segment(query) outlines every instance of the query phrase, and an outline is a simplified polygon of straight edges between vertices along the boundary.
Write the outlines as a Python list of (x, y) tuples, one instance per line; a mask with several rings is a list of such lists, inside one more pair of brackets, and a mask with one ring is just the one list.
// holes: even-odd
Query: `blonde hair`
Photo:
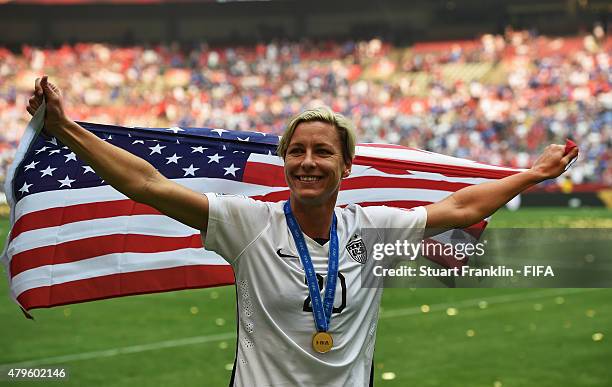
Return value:
[(292, 118), (289, 122), (281, 138), (277, 147), (277, 154), (284, 159), (291, 139), (298, 125), (303, 122), (311, 122), (316, 121), (330, 124), (335, 127), (339, 135), (342, 146), (342, 150), (343, 158), (346, 164), (351, 164), (355, 154), (356, 137), (353, 123), (343, 115), (332, 110), (328, 107), (323, 106), (312, 109), (306, 110)]

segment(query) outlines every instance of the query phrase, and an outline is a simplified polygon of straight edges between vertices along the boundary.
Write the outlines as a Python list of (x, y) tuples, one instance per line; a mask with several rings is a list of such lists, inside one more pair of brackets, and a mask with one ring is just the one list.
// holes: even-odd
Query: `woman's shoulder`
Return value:
[(343, 217), (357, 221), (363, 224), (369, 224), (379, 228), (382, 224), (386, 227), (394, 227), (397, 223), (403, 227), (409, 225), (421, 223), (419, 218), (426, 218), (426, 213), (424, 207), (417, 207), (408, 209), (388, 206), (384, 205), (371, 205), (365, 206), (358, 204), (349, 204), (343, 207), (339, 207), (339, 212)]

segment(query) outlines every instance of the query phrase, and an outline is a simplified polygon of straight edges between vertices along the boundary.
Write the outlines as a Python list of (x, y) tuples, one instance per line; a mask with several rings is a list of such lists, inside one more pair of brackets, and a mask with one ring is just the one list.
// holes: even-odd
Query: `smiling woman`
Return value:
[(330, 225), (320, 225), (320, 220), (326, 218), (317, 216), (330, 215), (335, 205), (341, 179), (346, 177), (350, 174), (351, 162), (345, 162), (338, 132), (330, 123), (317, 122), (302, 122), (296, 128), (290, 140), (285, 157), (285, 177), (290, 190), (290, 197), (294, 213), (300, 217), (305, 213), (309, 214), (308, 219), (316, 220), (315, 224), (310, 225), (302, 224), (302, 230), (312, 238), (325, 237)]
[[(336, 203), (341, 180), (349, 176), (355, 151), (355, 135), (350, 120), (324, 107), (303, 112), (291, 121), (279, 144), (278, 153), (284, 160), (284, 171), (291, 198), (285, 203), (266, 203), (229, 196), (207, 194), (210, 210), (205, 245), (227, 259), (233, 266), (238, 288), (238, 334), (237, 353), (231, 385), (366, 386), (373, 380), (372, 366), (378, 311), (382, 289), (361, 287), (361, 275), (367, 257), (355, 258), (355, 249), (369, 251), (362, 238), (362, 228), (401, 228), (405, 239), (420, 240), (426, 223), (426, 214), (423, 207), (408, 212), (386, 207), (363, 208), (352, 204), (344, 208), (337, 208)], [(391, 236), (381, 235), (381, 241), (386, 242)]]
[[(291, 193), (289, 201), (274, 203), (214, 193), (200, 194), (166, 179), (151, 164), (93, 135), (65, 115), (61, 91), (44, 77), (36, 81), (35, 92), (27, 109), (32, 115), (46, 99), (45, 130), (56, 137), (114, 187), (135, 201), (142, 202), (183, 223), (200, 230), (207, 249), (216, 252), (232, 265), (237, 288), (238, 316), (237, 351), (230, 384), (237, 386), (365, 386), (372, 383), (372, 365), (382, 288), (362, 287), (362, 269), (374, 244), (392, 243), (400, 239), (409, 244), (416, 244), (422, 239), (426, 228), (447, 228), (474, 224), (494, 211), (524, 189), (544, 179), (558, 176), (577, 153), (577, 148), (565, 155), (563, 146), (551, 145), (530, 170), (494, 182), (461, 189), (440, 202), (408, 211), (382, 206), (363, 207), (353, 204), (340, 208), (335, 206), (341, 180), (349, 176), (355, 151), (355, 138), (350, 121), (327, 108), (308, 110), (291, 120), (278, 148), (278, 154), (285, 159), (284, 172)], [(364, 242), (363, 229), (377, 229), (374, 239)]]
[(326, 107), (321, 107), (305, 111), (293, 118), (290, 122), (278, 145), (277, 154), (285, 160), (285, 176), (290, 192), (290, 201), (292, 210), (300, 221), (301, 231), (312, 238), (326, 238), (331, 224), (331, 215), (335, 206), (341, 180), (349, 176), (355, 152), (356, 139), (353, 126), (350, 120)]

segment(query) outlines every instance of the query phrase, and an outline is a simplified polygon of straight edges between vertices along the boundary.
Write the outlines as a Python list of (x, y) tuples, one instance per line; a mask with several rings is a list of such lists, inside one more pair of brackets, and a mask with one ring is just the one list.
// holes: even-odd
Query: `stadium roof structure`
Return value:
[(417, 0), (408, 2), (401, 0), (354, 0), (350, 1), (312, 0), (307, 2), (296, 0), (242, 1), (222, 0), (0, 0), (0, 45), (19, 47), (24, 44), (35, 45), (60, 45), (66, 42), (104, 42), (118, 44), (140, 44), (164, 42), (205, 42), (215, 44), (247, 44), (278, 39), (298, 40), (305, 39), (367, 39), (379, 37), (397, 44), (411, 44), (415, 42), (473, 39), (485, 33), (503, 33), (505, 27), (510, 25), (517, 29), (534, 29), (543, 34), (556, 36), (571, 35), (587, 30), (596, 22), (605, 22), (612, 11), (612, 4), (607, 0), (501, 0), (484, 2), (480, 0), (443, 0), (437, 1)]

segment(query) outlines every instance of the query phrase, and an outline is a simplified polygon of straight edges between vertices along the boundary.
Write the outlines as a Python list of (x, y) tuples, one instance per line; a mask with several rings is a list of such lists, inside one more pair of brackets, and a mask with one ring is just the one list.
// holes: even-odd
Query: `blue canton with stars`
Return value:
[[(79, 122), (79, 124), (102, 139), (148, 161), (161, 173), (170, 179), (207, 177), (241, 181), (249, 154), (275, 154), (278, 136), (256, 132), (229, 131), (222, 129), (196, 128), (132, 128)], [(54, 138), (38, 136), (32, 143), (25, 157), (17, 169), (13, 184), (16, 199), (19, 200), (28, 195), (40, 192), (104, 186), (105, 182), (67, 147)]]

